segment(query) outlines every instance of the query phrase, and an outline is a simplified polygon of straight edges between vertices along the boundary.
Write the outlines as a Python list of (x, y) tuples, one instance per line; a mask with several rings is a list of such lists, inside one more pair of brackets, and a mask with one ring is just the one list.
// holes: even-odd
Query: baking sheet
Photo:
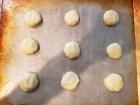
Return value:
[[(38, 0), (35, 1), (31, 0), (3, 0), (2, 17), (2, 44), (1, 42), (2, 49), (1, 54), (2, 58), (1, 65), (3, 66), (1, 74), (2, 80), (2, 85), (0, 85), (2, 93), (6, 92), (8, 94), (7, 97), (1, 99), (2, 105), (71, 105), (138, 105), (137, 100), (137, 92), (136, 69), (135, 50), (135, 46), (133, 22), (132, 0), (103, 0), (105, 1), (97, 0), (74, 0), (70, 1), (66, 0), (51, 0), (53, 1), (45, 0), (40, 1)], [(38, 74), (40, 81), (40, 86), (34, 92), (30, 93), (25, 93), (20, 90), (18, 86), (18, 82), (24, 73), (29, 71), (35, 72)], [(118, 73), (123, 76), (124, 83), (124, 87), (122, 91), (118, 93), (114, 93), (110, 92), (104, 87), (103, 79), (111, 73)], [(20, 53), (19, 49), (19, 45), (22, 39), (29, 36), (31, 36), (38, 40), (40, 45), (40, 52), (32, 56), (25, 56)], [(73, 91), (69, 92), (62, 89), (60, 85), (61, 78), (66, 72), (71, 70), (79, 74), (81, 81), (78, 87)], [(66, 43), (72, 40), (79, 41), (81, 49), (81, 57), (75, 60), (70, 60), (64, 55), (63, 50), (65, 43)], [(43, 20), (42, 24), (38, 27), (32, 28), (27, 27), (24, 23), (24, 17), (25, 13), (30, 10), (37, 10), (42, 14)], [(120, 23), (114, 27), (109, 27), (105, 26), (103, 22), (102, 17), (105, 11), (113, 9), (119, 12), (120, 16)], [(107, 57), (105, 52), (106, 48), (109, 44), (114, 42), (119, 43), (123, 48), (123, 57), (116, 61), (111, 59)], [(68, 27), (64, 22), (64, 16), (66, 12), (71, 9), (74, 9), (78, 11), (80, 16), (80, 22), (77, 26), (73, 27)]]
[[(139, 28), (140, 24), (140, 1), (138, 0), (134, 0), (133, 3), (134, 14), (134, 18), (135, 32), (135, 36), (136, 50), (136, 54), (137, 68), (137, 74), (138, 88), (138, 99), (140, 100), (140, 68), (139, 70), (140, 66), (140, 38), (139, 34), (140, 30)], [(140, 101), (139, 102), (140, 105)]]

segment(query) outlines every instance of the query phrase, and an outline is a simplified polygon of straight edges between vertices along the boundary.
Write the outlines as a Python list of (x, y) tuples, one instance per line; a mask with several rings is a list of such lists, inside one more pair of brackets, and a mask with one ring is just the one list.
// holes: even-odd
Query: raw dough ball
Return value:
[(77, 74), (73, 72), (69, 71), (71, 72), (68, 72), (62, 77), (61, 84), (62, 87), (67, 90), (71, 90), (75, 89), (78, 84), (79, 84), (80, 80)]
[(30, 55), (36, 53), (39, 49), (39, 45), (38, 41), (30, 37), (26, 38), (20, 43), (20, 49), (22, 53), (26, 55)]
[(37, 26), (37, 25), (41, 23), (42, 19), (42, 18), (39, 12), (32, 10), (34, 11), (30, 11), (26, 13), (25, 17), (25, 21), (26, 25), (30, 26), (31, 27)]
[(110, 26), (115, 25), (119, 22), (119, 15), (116, 11), (112, 10), (108, 10), (110, 11), (106, 11), (104, 14), (103, 19), (105, 24)]
[(80, 20), (79, 13), (78, 15), (77, 11), (73, 10), (68, 11), (65, 15), (65, 18), (64, 19), (67, 25), (72, 26), (76, 25), (79, 21)]
[(80, 56), (80, 47), (78, 43), (74, 41), (73, 41), (66, 43), (64, 48), (64, 52), (67, 57), (71, 59), (72, 59), (76, 58)]
[(117, 43), (114, 43), (110, 44), (107, 48), (106, 52), (109, 57), (113, 59), (119, 59), (122, 55), (122, 47)]
[(119, 92), (123, 87), (123, 81), (122, 77), (118, 74), (115, 74), (113, 73), (111, 74), (104, 79), (104, 83), (108, 90), (114, 92)]
[(19, 85), (22, 91), (27, 92), (29, 92), (36, 88), (38, 86), (39, 82), (38, 78), (36, 73), (34, 73), (28, 72), (30, 73), (26, 73), (23, 78), (24, 79), (20, 81)]

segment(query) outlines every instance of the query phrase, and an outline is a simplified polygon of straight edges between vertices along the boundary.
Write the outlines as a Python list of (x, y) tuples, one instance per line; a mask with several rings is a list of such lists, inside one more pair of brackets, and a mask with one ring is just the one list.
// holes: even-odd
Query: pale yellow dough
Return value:
[(73, 72), (69, 71), (71, 72), (67, 72), (62, 78), (61, 82), (61, 86), (65, 89), (71, 91), (69, 90), (74, 90), (77, 86), (79, 84), (80, 80), (77, 74)]
[(41, 14), (38, 12), (33, 10), (28, 12), (25, 14), (25, 21), (26, 25), (32, 27), (36, 26), (40, 24), (42, 20)]
[(113, 10), (108, 10), (110, 11), (106, 11), (104, 14), (103, 19), (105, 24), (109, 26), (116, 25), (119, 21), (119, 16), (118, 12), (117, 12)]
[(109, 75), (104, 79), (104, 83), (106, 87), (109, 91), (115, 92), (119, 92), (123, 87), (123, 81), (122, 77), (118, 74), (115, 74), (113, 73)]
[(80, 48), (79, 43), (75, 42), (76, 41), (72, 41), (67, 43), (66, 43), (64, 48), (64, 52), (67, 57), (71, 59), (72, 59), (76, 58), (80, 56)]
[(20, 45), (20, 49), (21, 53), (25, 54), (26, 55), (30, 55), (36, 53), (39, 49), (39, 45), (38, 41), (31, 37), (27, 37), (21, 41)]
[(39, 82), (38, 78), (36, 73), (28, 72), (30, 73), (25, 73), (27, 74), (23, 75), (23, 77), (19, 84), (21, 90), (25, 92), (29, 92), (36, 88), (38, 86)]
[(106, 52), (109, 57), (113, 59), (119, 59), (122, 55), (122, 47), (117, 43), (113, 43), (111, 44), (107, 47)]
[(79, 15), (76, 10), (72, 10), (68, 11), (65, 15), (64, 19), (66, 24), (70, 26), (74, 26), (75, 25), (79, 22), (80, 18)]

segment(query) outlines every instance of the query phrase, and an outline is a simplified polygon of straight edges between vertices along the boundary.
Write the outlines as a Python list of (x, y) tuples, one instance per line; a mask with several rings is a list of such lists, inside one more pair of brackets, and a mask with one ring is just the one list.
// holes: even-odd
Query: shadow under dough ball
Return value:
[(74, 90), (77, 86), (79, 84), (80, 80), (77, 74), (71, 71), (67, 72), (67, 73), (63, 75), (61, 82), (61, 85), (64, 89), (69, 90)]
[(42, 20), (42, 17), (40, 13), (34, 10), (30, 11), (25, 14), (25, 23), (27, 26), (34, 27), (40, 24)]
[(66, 24), (69, 26), (73, 26), (77, 24), (80, 20), (80, 18), (78, 12), (75, 10), (72, 10), (68, 11), (65, 15), (64, 19)]
[(119, 59), (122, 55), (122, 47), (117, 43), (113, 43), (108, 46), (107, 47), (106, 52), (109, 57), (113, 59)]
[(64, 52), (67, 57), (71, 59), (74, 59), (80, 56), (80, 48), (79, 43), (76, 42), (76, 41), (73, 41), (66, 43), (64, 48)]
[(104, 13), (103, 20), (105, 24), (105, 25), (112, 26), (118, 24), (119, 20), (119, 13), (113, 10), (108, 10), (110, 11), (107, 11)]
[(115, 74), (113, 73), (109, 75), (104, 79), (104, 83), (106, 87), (109, 91), (115, 92), (119, 92), (123, 87), (123, 81), (122, 77), (118, 74)]
[(24, 74), (22, 79), (19, 84), (21, 90), (25, 92), (29, 92), (35, 89), (35, 87), (36, 89), (39, 83), (39, 80), (37, 74), (32, 72), (27, 72), (29, 73)]
[(20, 44), (20, 49), (21, 53), (22, 53), (26, 55), (30, 55), (36, 53), (39, 49), (39, 42), (35, 39), (31, 37), (27, 37), (23, 39)]

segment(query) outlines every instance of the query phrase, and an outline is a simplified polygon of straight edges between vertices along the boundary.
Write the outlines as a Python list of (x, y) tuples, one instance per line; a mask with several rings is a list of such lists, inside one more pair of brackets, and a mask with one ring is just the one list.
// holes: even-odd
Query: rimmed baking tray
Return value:
[[(0, 105), (68, 105), (138, 105), (137, 86), (137, 74), (136, 70), (135, 47), (134, 31), (133, 12), (133, 5), (131, 0), (73, 0), (40, 0), (2, 0), (1, 27), (1, 62), (0, 60), (1, 68), (0, 78), (1, 84), (0, 83), (1, 91), (1, 100)], [(25, 93), (20, 90), (18, 86), (18, 82), (22, 75), (28, 71), (37, 72), (40, 82), (40, 86), (33, 92), (29, 93)], [(22, 39), (29, 36), (33, 37), (39, 41), (40, 47), (40, 52), (32, 56), (26, 56), (21, 54), (19, 50), (19, 45)], [(104, 87), (103, 79), (111, 73), (119, 73), (123, 78), (124, 82), (124, 86), (123, 90), (117, 93), (110, 92)], [(63, 75), (70, 70), (72, 70), (80, 75), (81, 81), (77, 88), (73, 91), (67, 91), (61, 88), (60, 82)], [(63, 50), (65, 43), (70, 41), (74, 40), (79, 42), (81, 49), (81, 57), (75, 60), (70, 60), (64, 55)], [(27, 27), (24, 23), (24, 16), (26, 12), (31, 10), (37, 10), (42, 14), (43, 20), (42, 24), (38, 27), (32, 28)], [(119, 24), (113, 27), (109, 27), (104, 25), (102, 18), (105, 11), (111, 9), (116, 10), (120, 15), (120, 20)], [(123, 57), (118, 60), (113, 60), (107, 57), (105, 52), (106, 48), (109, 44), (114, 42), (119, 43), (123, 48)], [(64, 16), (67, 11), (72, 9), (77, 10), (80, 16), (80, 23), (74, 27), (70, 27), (65, 24), (64, 20)]]

